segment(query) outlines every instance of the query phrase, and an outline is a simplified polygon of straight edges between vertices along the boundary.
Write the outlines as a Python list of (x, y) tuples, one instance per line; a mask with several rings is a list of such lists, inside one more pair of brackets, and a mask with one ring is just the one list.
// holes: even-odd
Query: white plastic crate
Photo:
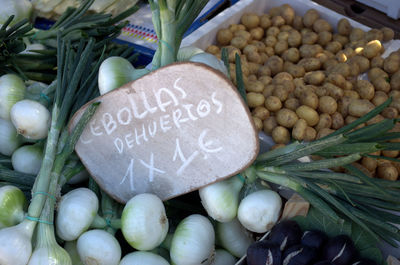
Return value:
[(400, 16), (400, 1), (398, 0), (378, 0), (380, 1), (374, 0), (356, 0), (356, 1), (364, 4), (374, 8), (384, 13), (388, 16), (394, 19), (398, 19)]

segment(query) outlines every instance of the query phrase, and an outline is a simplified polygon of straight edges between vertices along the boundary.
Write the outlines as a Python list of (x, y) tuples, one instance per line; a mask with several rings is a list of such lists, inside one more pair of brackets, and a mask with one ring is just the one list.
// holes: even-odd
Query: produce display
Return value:
[[(182, 1), (163, 0), (149, 1), (155, 30), (159, 39), (158, 48), (150, 65), (137, 67), (133, 64), (137, 56), (132, 47), (113, 42), (126, 23), (122, 21), (138, 9), (129, 1), (53, 1), (31, 1), (41, 15), (63, 8), (64, 12), (49, 30), (37, 30), (30, 21), (32, 12), (30, 2), (14, 1), (29, 9), (25, 13), (16, 8), (0, 28), (0, 150), (0, 265), (94, 265), (206, 265), (262, 264), (305, 265), (387, 264), (378, 247), (383, 241), (399, 250), (400, 234), (400, 183), (397, 179), (399, 174), (399, 102), (400, 51), (391, 52), (386, 58), (384, 43), (393, 38), (393, 31), (386, 28), (366, 32), (354, 27), (345, 19), (339, 21), (337, 31), (314, 10), (309, 10), (302, 18), (287, 4), (272, 9), (262, 16), (246, 12), (239, 22), (219, 31), (217, 37), (218, 45), (209, 46), (206, 52), (196, 47), (181, 47), (182, 37), (206, 4), (206, 0)], [(249, 130), (264, 130), (277, 144), (267, 151), (258, 153), (254, 161), (240, 172), (187, 194), (163, 201), (153, 193), (137, 193), (124, 204), (116, 202), (88, 173), (74, 148), (86, 127), (98, 133), (92, 119), (101, 104), (100, 95), (113, 93), (118, 88), (176, 62), (200, 65), (235, 85), (235, 95), (250, 108), (246, 112), (254, 118)], [(294, 208), (281, 194), (281, 190), (293, 193), (307, 204), (301, 216), (285, 219), (281, 213)], [(124, 4), (123, 12), (116, 15), (91, 12), (102, 4), (109, 13), (111, 6)], [(174, 156), (186, 158), (179, 148)], [(225, 118), (228, 123), (236, 121), (233, 115)], [(220, 158), (229, 163), (229, 152)], [(207, 147), (214, 145), (211, 140), (204, 143)], [(365, 72), (369, 80), (358, 77)], [(173, 102), (164, 101), (166, 109)], [(73, 115), (84, 109), (78, 118)]]
[[(393, 39), (394, 33), (391, 28), (373, 29), (366, 32), (359, 28), (353, 28), (347, 19), (340, 19), (336, 25), (331, 25), (314, 9), (308, 10), (302, 17), (297, 15), (291, 5), (285, 4), (270, 10), (265, 14), (245, 13), (238, 24), (232, 24), (227, 28), (221, 28), (217, 34), (217, 44), (209, 46), (206, 51), (220, 57), (222, 47), (228, 48), (231, 80), (236, 82), (235, 63), (235, 53), (240, 55), (247, 98), (256, 127), (271, 136), (276, 144), (288, 144), (292, 139), (308, 141), (322, 138), (359, 118), (392, 96), (393, 101), (380, 115), (366, 123), (360, 124), (359, 128), (382, 120), (399, 117), (399, 51), (386, 53), (384, 44)], [(398, 180), (399, 166), (396, 160), (390, 161), (364, 157), (355, 165), (369, 175), (390, 180)], [(398, 158), (399, 152), (391, 150), (371, 153), (371, 155)], [(359, 78), (364, 72), (368, 79)], [(400, 131), (397, 124), (393, 132)]]

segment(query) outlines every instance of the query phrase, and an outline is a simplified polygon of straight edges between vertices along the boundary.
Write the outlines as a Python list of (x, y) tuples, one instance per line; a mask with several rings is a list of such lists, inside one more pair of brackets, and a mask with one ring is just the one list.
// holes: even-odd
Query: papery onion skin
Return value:
[(84, 233), (80, 236), (77, 242), (77, 247), (79, 255), (84, 264), (89, 265), (118, 265), (120, 261), (121, 257), (121, 248), (118, 241), (109, 233), (103, 230), (94, 229), (96, 230), (91, 230)]

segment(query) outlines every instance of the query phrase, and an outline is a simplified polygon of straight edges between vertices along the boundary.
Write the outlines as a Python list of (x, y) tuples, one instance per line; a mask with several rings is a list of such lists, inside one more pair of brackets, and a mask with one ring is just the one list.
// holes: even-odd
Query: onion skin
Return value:
[(155, 265), (170, 265), (170, 263), (162, 257), (156, 254), (150, 252), (142, 251), (136, 251), (124, 256), (124, 257), (119, 264), (120, 265), (144, 265), (148, 264)]
[(19, 188), (9, 185), (6, 186), (0, 187), (0, 229), (5, 227), (9, 227), (15, 225), (16, 225), (22, 221), (24, 217), (24, 209), (27, 202), (25, 196)]
[(28, 174), (37, 175), (39, 172), (42, 163), (43, 157), (43, 152), (41, 147), (36, 145), (24, 145), (13, 152), (12, 157), (12, 163), (14, 170), (24, 173)]
[(0, 153), (7, 156), (11, 156), (16, 149), (21, 145), (23, 141), (21, 137), (17, 132), (14, 126), (11, 122), (11, 121), (3, 119), (0, 118)]
[[(10, 120), (10, 112), (13, 105), (19, 101), (23, 100), (25, 96), (26, 88), (25, 84), (21, 78), (14, 74), (7, 74), (0, 77), (0, 119)], [(16, 0), (12, 0), (10, 5)], [(7, 17), (11, 14), (7, 14)]]

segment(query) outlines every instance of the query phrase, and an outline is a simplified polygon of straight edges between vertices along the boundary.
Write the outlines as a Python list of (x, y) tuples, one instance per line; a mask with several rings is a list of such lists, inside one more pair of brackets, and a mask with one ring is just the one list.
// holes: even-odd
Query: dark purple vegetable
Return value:
[(376, 265), (378, 264), (374, 261), (370, 259), (364, 258), (362, 258), (352, 263), (352, 265)]
[(313, 264), (314, 265), (335, 265), (329, 261), (323, 260), (324, 261), (319, 261)]
[(270, 265), (281, 265), (282, 254), (279, 248), (279, 245), (266, 241), (259, 241), (250, 245), (250, 246), (247, 250), (247, 264), (250, 265), (257, 265), (261, 264)]
[(330, 239), (326, 244), (324, 248), (323, 254), (323, 258), (330, 261), (336, 265), (344, 265), (348, 264), (357, 258), (357, 251), (354, 245), (352, 240), (346, 235), (340, 235)]
[(301, 239), (302, 232), (297, 222), (289, 220), (285, 220), (280, 222), (273, 227), (269, 236), (269, 241), (270, 241), (279, 245), (281, 250), (282, 251), (291, 246), (299, 244)]
[(283, 261), (282, 265), (304, 265), (311, 264), (311, 262), (315, 260), (317, 256), (317, 251), (313, 248), (311, 248), (307, 246), (300, 245), (295, 245), (286, 249), (283, 255)]
[(302, 245), (318, 249), (320, 249), (323, 245), (328, 239), (328, 236), (324, 233), (322, 231), (316, 230), (312, 230), (310, 231), (305, 231), (301, 239), (301, 243)]

